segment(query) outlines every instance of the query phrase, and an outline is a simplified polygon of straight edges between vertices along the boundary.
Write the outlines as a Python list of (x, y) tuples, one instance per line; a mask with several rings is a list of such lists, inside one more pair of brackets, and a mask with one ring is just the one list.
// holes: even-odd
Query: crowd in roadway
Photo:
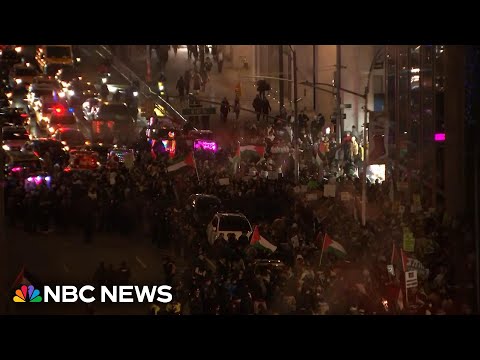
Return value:
[[(218, 152), (195, 152), (195, 167), (172, 172), (166, 171), (172, 160), (168, 154), (159, 156), (151, 152), (145, 138), (140, 138), (134, 146), (135, 160), (130, 165), (112, 156), (104, 166), (91, 171), (66, 171), (60, 166), (51, 163), (51, 184), (42, 183), (33, 189), (26, 189), (22, 182), (9, 181), (6, 188), (6, 210), (9, 226), (21, 226), (31, 234), (47, 234), (52, 231), (71, 234), (81, 229), (84, 242), (94, 245), (99, 233), (127, 236), (133, 241), (141, 237), (149, 237), (154, 245), (163, 248), (172, 248), (177, 256), (184, 256), (188, 265), (185, 271), (177, 273), (174, 257), (165, 259), (165, 282), (174, 287), (174, 302), (168, 306), (155, 305), (153, 313), (210, 314), (384, 314), (405, 313), (436, 314), (469, 313), (474, 262), (473, 251), (465, 260), (458, 251), (458, 244), (447, 240), (452, 233), (464, 242), (462, 248), (473, 249), (468, 225), (444, 216), (442, 212), (406, 211), (400, 213), (390, 200), (388, 183), (369, 183), (367, 191), (368, 203), (376, 206), (381, 215), (369, 220), (364, 228), (360, 224), (356, 201), (344, 202), (339, 197), (340, 190), (350, 191), (354, 200), (362, 188), (358, 173), (363, 160), (362, 142), (355, 129), (346, 133), (339, 145), (321, 113), (310, 121), (305, 111), (296, 119), (283, 108), (274, 121), (270, 117), (245, 124), (244, 138), (225, 146)], [(193, 221), (185, 202), (192, 193), (216, 195), (230, 211), (242, 210), (261, 236), (276, 248), (273, 252), (252, 245), (252, 231), (246, 231), (236, 239), (227, 233), (219, 235), (212, 244), (207, 240), (205, 224)], [(402, 246), (402, 230), (409, 227), (417, 240), (414, 256), (429, 271), (420, 276), (417, 290), (412, 290), (407, 303), (399, 274), (406, 270), (404, 262), (396, 257)], [(311, 191), (323, 191), (326, 185), (337, 185), (337, 197), (308, 202), (295, 182), (294, 142), (292, 128), (296, 120), (299, 124), (300, 172), (299, 183)], [(101, 264), (94, 275), (97, 283), (127, 283), (129, 275), (126, 264), (120, 266), (122, 278), (113, 276), (110, 267)], [(347, 255), (345, 260), (323, 248), (327, 237), (343, 245)], [(248, 153), (240, 150), (250, 145), (261, 150)], [(260, 101), (266, 97), (259, 91)], [(222, 119), (228, 121), (228, 111)], [(393, 264), (393, 272), (386, 267)]]

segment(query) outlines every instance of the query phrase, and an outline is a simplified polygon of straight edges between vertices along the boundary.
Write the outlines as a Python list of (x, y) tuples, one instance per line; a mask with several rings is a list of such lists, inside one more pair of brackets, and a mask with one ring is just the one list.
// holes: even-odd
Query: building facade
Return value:
[[(475, 101), (471, 95), (473, 79), (470, 74), (467, 78), (468, 63), (478, 67), (472, 59), (474, 51), (473, 47), (449, 45), (397, 45), (386, 47), (386, 107), (390, 124), (390, 151), (396, 184), (407, 184), (405, 203), (410, 203), (412, 194), (419, 194), (426, 207), (444, 208), (450, 216), (464, 216), (472, 210), (471, 198), (474, 192), (473, 175), (474, 163), (471, 153), (474, 145), (469, 133), (477, 124), (478, 115), (472, 115), (472, 106), (476, 108)], [(468, 121), (468, 117), (476, 119)]]

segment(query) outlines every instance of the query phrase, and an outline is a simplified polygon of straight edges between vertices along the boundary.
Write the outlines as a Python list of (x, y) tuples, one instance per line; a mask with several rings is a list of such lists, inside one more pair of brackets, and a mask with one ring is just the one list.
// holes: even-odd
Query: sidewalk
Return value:
[[(252, 103), (257, 93), (254, 78), (245, 78), (249, 75), (248, 71), (233, 69), (229, 63), (225, 62), (221, 73), (218, 73), (218, 68), (216, 63), (214, 63), (204, 92), (200, 92), (199, 98), (218, 103), (222, 101), (225, 96), (228, 99), (229, 103), (233, 105), (235, 97), (235, 89), (239, 82), (241, 90), (240, 102), (241, 108), (246, 109), (240, 112), (240, 119), (243, 121), (255, 120), (255, 114), (245, 110), (253, 110)], [(180, 109), (187, 105), (179, 102), (177, 97), (176, 83), (179, 77), (183, 75), (187, 69), (193, 70), (193, 60), (188, 60), (186, 48), (179, 48), (176, 57), (172, 49), (169, 53), (169, 59), (166, 65), (165, 71), (167, 92), (169, 93), (172, 104)], [(131, 59), (130, 67), (140, 76), (145, 78), (146, 69), (145, 60), (145, 53), (139, 52), (135, 53), (136, 57)], [(152, 51), (151, 70), (153, 80), (158, 75), (158, 64), (155, 51)], [(275, 95), (270, 94), (269, 99), (272, 110), (272, 115), (279, 114), (279, 104), (278, 99), (274, 99)], [(211, 53), (205, 55), (211, 57)]]

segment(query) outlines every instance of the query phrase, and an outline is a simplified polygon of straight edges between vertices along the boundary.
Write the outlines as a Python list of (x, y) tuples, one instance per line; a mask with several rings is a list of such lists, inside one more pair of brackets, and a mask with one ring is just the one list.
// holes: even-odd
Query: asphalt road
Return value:
[[(83, 242), (83, 236), (81, 232), (75, 233), (61, 234), (53, 232), (46, 234), (31, 234), (24, 232), (22, 228), (7, 228), (7, 236), (10, 248), (9, 254), (10, 266), (10, 272), (9, 276), (12, 280), (12, 284), (23, 266), (45, 285), (55, 284), (68, 285), (84, 285), (91, 284), (93, 275), (100, 261), (104, 261), (106, 265), (111, 264), (118, 267), (122, 261), (126, 261), (131, 271), (130, 283), (134, 285), (162, 285), (164, 281), (163, 262), (164, 257), (172, 253), (169, 249), (160, 249), (152, 244), (143, 234), (134, 234), (128, 238), (121, 235), (105, 234), (95, 234), (93, 243), (87, 244)], [(10, 302), (10, 312), (14, 314), (86, 314), (86, 305), (82, 303), (68, 304), (27, 304), (15, 303)], [(82, 52), (82, 62), (79, 66), (85, 81), (98, 82), (96, 70), (102, 59), (100, 55), (94, 51), (88, 46), (84, 46)], [(95, 303), (96, 314), (147, 314), (148, 304), (102, 304)], [(87, 138), (91, 138), (88, 123), (79, 109), (75, 109), (78, 127)], [(46, 137), (46, 132), (38, 127), (35, 120), (31, 119), (29, 125), (31, 134), (36, 137)], [(18, 92), (14, 94), (14, 106), (26, 108), (26, 93)], [(111, 84), (128, 85), (127, 80), (117, 72), (112, 71)], [(183, 266), (181, 260), (176, 259), (178, 272), (182, 271)]]

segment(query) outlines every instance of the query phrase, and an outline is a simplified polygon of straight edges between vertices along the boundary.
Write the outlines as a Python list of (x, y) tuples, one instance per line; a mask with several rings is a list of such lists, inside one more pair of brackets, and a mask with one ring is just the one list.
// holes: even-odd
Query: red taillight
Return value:
[(34, 151), (34, 155), (38, 157), (40, 157), (39, 153), (36, 151)]
[(28, 114), (22, 113), (20, 116), (24, 118), (27, 118), (28, 116)]

